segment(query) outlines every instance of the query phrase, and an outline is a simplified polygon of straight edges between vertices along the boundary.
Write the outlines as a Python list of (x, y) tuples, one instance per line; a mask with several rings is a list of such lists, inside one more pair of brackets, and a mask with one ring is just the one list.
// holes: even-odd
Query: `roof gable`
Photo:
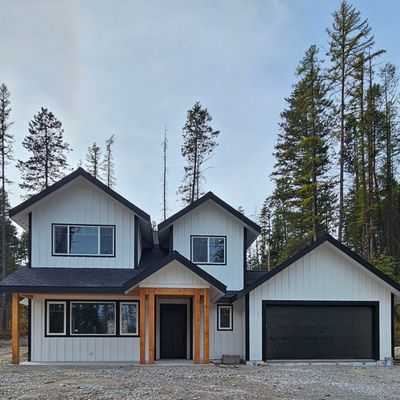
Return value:
[(156, 273), (171, 263), (175, 261), (179, 262), (183, 266), (188, 269), (224, 294), (226, 291), (226, 286), (221, 282), (196, 265), (194, 264), (185, 257), (178, 252), (174, 250), (172, 253), (163, 259), (158, 263), (146, 268), (141, 270), (142, 271), (124, 284), (124, 290), (128, 291), (135, 286), (147, 278)]
[(240, 212), (238, 211), (211, 192), (208, 193), (165, 220), (158, 225), (158, 230), (161, 232), (167, 228), (177, 220), (183, 217), (198, 207), (209, 201), (213, 202), (222, 208), (240, 221), (254, 232), (253, 239), (261, 232), (261, 227), (253, 221)]
[(79, 177), (83, 178), (114, 199), (135, 213), (142, 221), (151, 226), (150, 216), (138, 207), (97, 179), (87, 172), (82, 168), (77, 169), (57, 182), (35, 195), (10, 210), (9, 214), (11, 218), (27, 210), (32, 206), (58, 190), (62, 188)]
[(286, 269), (292, 265), (297, 261), (311, 252), (318, 247), (327, 242), (331, 244), (335, 248), (356, 262), (360, 267), (364, 268), (396, 291), (400, 293), (400, 285), (359, 255), (328, 234), (326, 234), (297, 253), (282, 263), (272, 270), (263, 274), (251, 283), (236, 295), (234, 301), (247, 294)]

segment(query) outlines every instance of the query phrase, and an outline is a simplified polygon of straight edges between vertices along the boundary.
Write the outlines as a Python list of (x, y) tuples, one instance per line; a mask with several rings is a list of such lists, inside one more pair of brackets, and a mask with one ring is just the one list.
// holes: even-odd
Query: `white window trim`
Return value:
[[(67, 311), (66, 301), (59, 301), (53, 300), (55, 301), (47, 301), (46, 304), (47, 309), (46, 310), (46, 335), (49, 336), (65, 336), (66, 334), (66, 325), (67, 319), (66, 321), (67, 315), (66, 317)], [(63, 327), (63, 332), (53, 333), (50, 332), (50, 304), (62, 304), (64, 308)]]
[[(217, 326), (217, 330), (220, 331), (232, 331), (233, 329), (233, 305), (217, 305), (217, 314), (218, 312), (217, 319), (218, 323)], [(221, 309), (229, 309), (230, 320), (230, 324), (229, 327), (221, 327), (221, 317), (220, 313)]]
[[(83, 300), (81, 301), (70, 301), (70, 333), (69, 331), (70, 336), (89, 336), (87, 337), (94, 336), (109, 336), (111, 337), (116, 336), (117, 329), (116, 322), (117, 324), (116, 317), (117, 309), (116, 302), (112, 301), (87, 301)], [(73, 304), (113, 304), (114, 306), (114, 333), (110, 334), (101, 334), (97, 333), (93, 334), (81, 333), (73, 333), (72, 330), (72, 314)]]
[[(201, 265), (226, 265), (226, 236), (220, 236), (214, 235), (216, 236), (198, 235), (192, 235), (191, 238), (191, 261), (196, 264)], [(210, 262), (209, 245), (209, 240), (211, 239), (223, 239), (224, 243), (224, 261), (222, 262)], [(199, 262), (194, 260), (194, 250), (193, 239), (195, 239), (196, 238), (203, 238), (207, 239), (207, 262)]]
[[(91, 225), (69, 224), (53, 224), (52, 226), (53, 232), (52, 230), (53, 244), (52, 242), (53, 255), (58, 256), (71, 256), (102, 257), (115, 257), (115, 225)], [(98, 247), (98, 251), (96, 254), (88, 253), (90, 254), (80, 253), (76, 253), (70, 254), (70, 227), (90, 227), (97, 228)], [(100, 243), (101, 240), (100, 229), (102, 227), (112, 228), (112, 254), (104, 254), (100, 253), (101, 248)], [(57, 253), (55, 250), (56, 237), (55, 232), (56, 227), (67, 227), (67, 253)]]
[[(122, 302), (122, 300), (119, 304), (120, 309), (119, 310), (119, 315), (120, 313), (119, 320), (119, 332), (120, 336), (137, 336), (139, 335), (139, 331), (138, 327), (139, 323), (139, 317), (138, 319), (139, 313), (139, 302), (137, 301), (126, 301)], [(136, 332), (134, 333), (123, 333), (122, 330), (122, 314), (121, 310), (123, 305), (126, 305), (124, 304), (131, 305), (135, 305), (136, 307)]]

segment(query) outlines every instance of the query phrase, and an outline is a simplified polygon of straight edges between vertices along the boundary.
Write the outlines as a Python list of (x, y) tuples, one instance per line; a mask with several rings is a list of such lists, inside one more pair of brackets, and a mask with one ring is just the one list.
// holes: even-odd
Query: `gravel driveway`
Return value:
[(273, 365), (262, 367), (177, 366), (122, 366), (116, 367), (94, 366), (11, 366), (4, 357), (0, 366), (0, 399), (78, 399), (96, 400), (104, 399), (261, 399), (400, 399), (400, 370), (399, 366), (385, 367), (318, 366), (281, 366)]

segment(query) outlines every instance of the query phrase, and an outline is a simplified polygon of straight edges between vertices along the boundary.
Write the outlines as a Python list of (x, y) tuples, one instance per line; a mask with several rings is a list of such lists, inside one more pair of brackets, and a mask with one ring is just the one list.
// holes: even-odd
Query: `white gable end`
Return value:
[(142, 281), (139, 285), (141, 287), (176, 288), (209, 288), (210, 284), (177, 261), (172, 261), (172, 262)]

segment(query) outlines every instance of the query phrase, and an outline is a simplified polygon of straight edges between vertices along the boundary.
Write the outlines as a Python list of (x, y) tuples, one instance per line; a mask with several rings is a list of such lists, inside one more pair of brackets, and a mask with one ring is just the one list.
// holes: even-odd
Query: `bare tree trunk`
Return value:
[(165, 127), (164, 139), (163, 144), (163, 215), (164, 221), (167, 217), (167, 148), (168, 144), (167, 137), (167, 127)]

